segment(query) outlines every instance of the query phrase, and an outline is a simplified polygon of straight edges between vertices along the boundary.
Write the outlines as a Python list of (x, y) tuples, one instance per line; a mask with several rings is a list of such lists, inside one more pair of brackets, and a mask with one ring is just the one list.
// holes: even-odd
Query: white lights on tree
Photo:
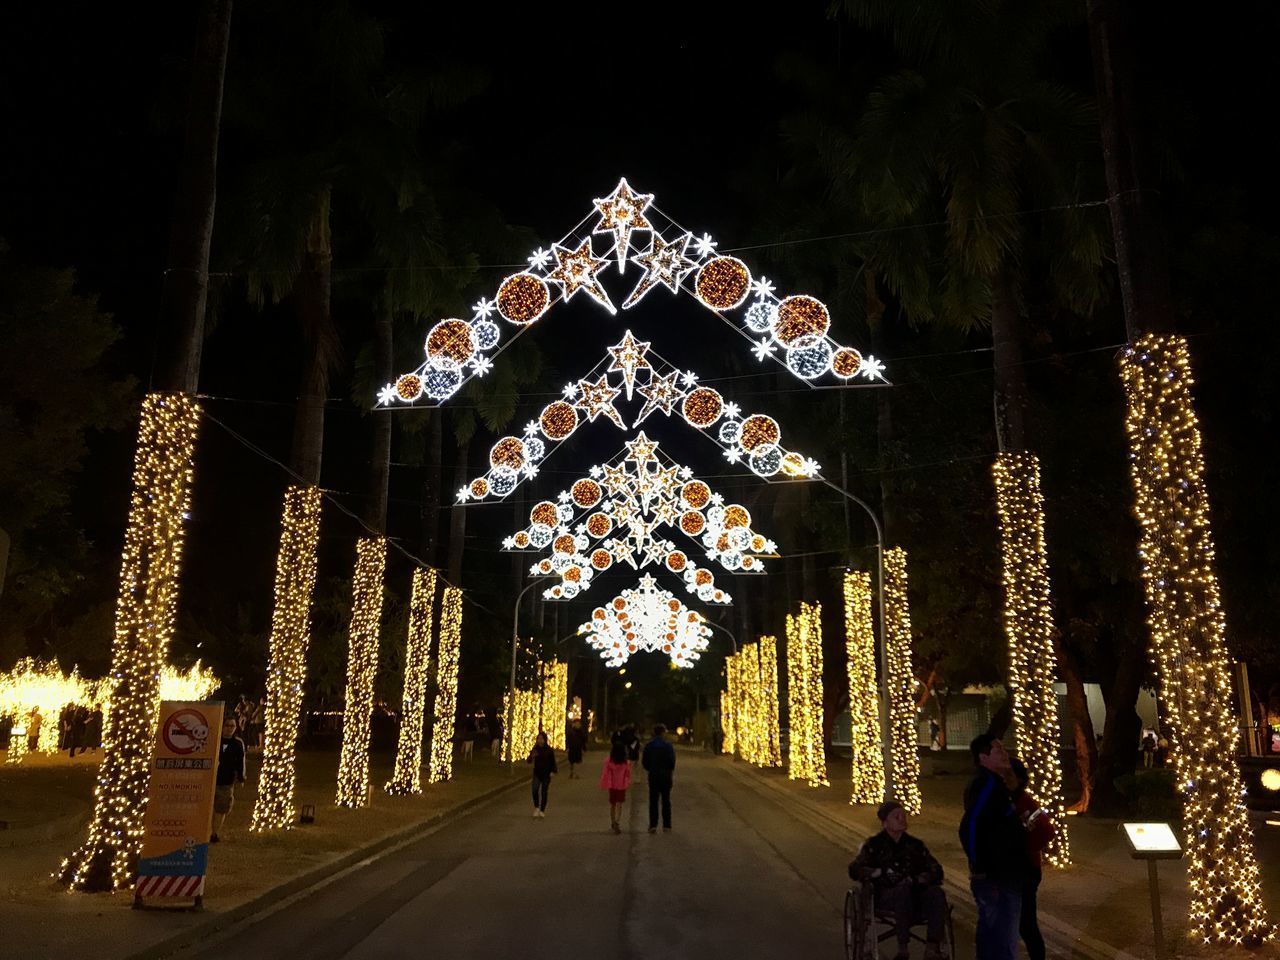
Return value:
[(643, 652), (665, 653), (676, 667), (692, 667), (709, 645), (711, 631), (700, 614), (690, 610), (667, 590), (659, 589), (653, 577), (643, 576), (636, 587), (623, 591), (605, 606), (594, 608), (591, 619), (579, 626), (578, 631), (612, 668), (624, 665), (632, 654)]

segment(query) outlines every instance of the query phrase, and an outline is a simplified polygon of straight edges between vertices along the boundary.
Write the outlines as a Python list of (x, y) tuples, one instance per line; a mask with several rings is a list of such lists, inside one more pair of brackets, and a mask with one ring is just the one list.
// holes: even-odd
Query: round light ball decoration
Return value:
[(711, 492), (707, 484), (699, 480), (694, 480), (683, 485), (681, 492), (682, 501), (691, 509), (696, 510), (702, 509), (710, 502)]
[(571, 489), (571, 497), (576, 505), (583, 508), (590, 508), (599, 503), (602, 497), (602, 490), (599, 483), (592, 479), (584, 478), (575, 482)]
[(539, 425), (544, 435), (549, 439), (555, 441), (562, 440), (570, 435), (578, 425), (578, 413), (572, 405), (563, 401), (556, 401), (546, 406), (540, 414)]
[(776, 320), (777, 308), (771, 303), (767, 301), (757, 301), (748, 308), (743, 317), (744, 322), (749, 329), (757, 333), (767, 333), (771, 331)]
[(735, 257), (721, 256), (710, 260), (701, 267), (695, 281), (695, 293), (704, 304), (716, 310), (727, 310), (735, 308), (742, 304), (749, 293), (751, 282), (751, 274), (745, 263)]
[(490, 491), (490, 485), (488, 480), (482, 476), (473, 480), (469, 486), (469, 490), (472, 497), (476, 499), (482, 499), (488, 495)]
[(805, 475), (804, 460), (800, 454), (793, 452), (789, 452), (782, 458), (781, 469), (784, 474), (791, 477), (799, 477)]
[(802, 338), (808, 336), (824, 337), (830, 328), (830, 316), (827, 307), (815, 298), (803, 295), (785, 297), (777, 306), (777, 313), (773, 329), (775, 338), (784, 345), (790, 347)]
[(531, 523), (542, 524), (548, 526), (555, 526), (558, 522), (558, 512), (556, 504), (550, 501), (542, 501), (533, 508), (530, 513), (530, 517)]
[(781, 450), (774, 443), (766, 443), (755, 448), (749, 457), (749, 465), (753, 472), (763, 477), (773, 476), (781, 469), (783, 457)]
[(587, 531), (594, 537), (601, 538), (609, 534), (613, 527), (613, 520), (606, 514), (598, 512), (589, 516), (586, 522)]
[(423, 392), (424, 386), (422, 378), (415, 374), (410, 373), (400, 376), (395, 383), (395, 392), (400, 399), (406, 402), (412, 402), (420, 398)]
[(604, 571), (610, 568), (613, 562), (613, 555), (607, 550), (602, 548), (594, 551), (591, 555), (590, 560), (593, 567), (597, 570)]
[(538, 562), (537, 568), (540, 573), (545, 575), (552, 573), (552, 565), (550, 559), (544, 559)]
[(718, 437), (720, 441), (725, 444), (732, 444), (737, 442), (741, 431), (741, 421), (729, 419), (723, 422), (718, 431)]
[(677, 573), (682, 572), (687, 566), (687, 556), (681, 551), (676, 550), (669, 552), (665, 560), (665, 564), (670, 571)]
[(582, 571), (580, 567), (576, 566), (572, 566), (565, 569), (563, 576), (566, 581), (577, 583), (581, 581), (582, 577)]
[(726, 535), (730, 549), (740, 553), (749, 548), (752, 538), (749, 529), (742, 527), (731, 528)]
[(756, 564), (756, 559), (749, 555), (743, 555), (741, 562), (742, 570), (751, 570), (755, 568)]
[(764, 551), (766, 544), (766, 540), (762, 535), (756, 534), (752, 536), (750, 543), (750, 549), (758, 553)]
[(526, 436), (522, 440), (525, 446), (526, 453), (529, 460), (534, 461), (541, 459), (544, 455), (546, 450), (544, 442), (536, 436)]
[(862, 357), (857, 350), (847, 347), (841, 347), (832, 355), (831, 366), (832, 372), (837, 376), (846, 380), (856, 376), (862, 366)]
[(490, 475), (490, 482), (493, 493), (499, 497), (504, 497), (512, 492), (518, 484), (519, 476), (516, 470), (506, 466), (492, 468)]
[(725, 507), (723, 518), (723, 526), (730, 529), (737, 527), (749, 527), (751, 520), (750, 514), (745, 507), (737, 504), (731, 504)]
[(721, 417), (723, 410), (723, 401), (721, 396), (716, 390), (706, 387), (699, 387), (689, 393), (683, 402), (682, 413), (687, 422), (696, 427), (703, 429), (711, 426)]
[(800, 337), (787, 352), (786, 362), (789, 369), (795, 374), (803, 379), (810, 380), (820, 377), (830, 369), (833, 356), (833, 350), (830, 343), (823, 337), (814, 335)]
[(527, 460), (524, 444), (518, 437), (505, 437), (498, 441), (491, 449), (489, 458), (491, 466), (495, 468), (504, 467), (514, 470), (518, 470), (524, 466)]
[(462, 373), (460, 368), (450, 359), (443, 357), (434, 358), (430, 363), (424, 379), (426, 395), (435, 400), (445, 400), (454, 394), (462, 382)]
[(555, 538), (553, 542), (553, 549), (560, 554), (572, 554), (575, 550), (575, 545), (573, 536), (569, 534), (565, 534)]
[(741, 567), (743, 558), (741, 553), (733, 550), (729, 550), (721, 554), (719, 561), (726, 570), (733, 571)]
[(523, 326), (534, 322), (547, 310), (551, 300), (550, 290), (543, 279), (526, 271), (507, 277), (500, 286), (496, 298), (498, 311), (503, 318), (512, 323)]
[(549, 596), (554, 599), (560, 599), (564, 594), (562, 586), (558, 584), (552, 587), (547, 591)]
[(468, 322), (458, 319), (445, 319), (438, 322), (429, 332), (426, 343), (426, 351), (428, 358), (446, 358), (456, 364), (461, 365), (467, 363), (475, 353), (475, 345), (471, 326)]
[(565, 582), (562, 586), (563, 595), (565, 599), (572, 599), (577, 596), (580, 590), (579, 584), (575, 582)]
[(780, 439), (781, 434), (780, 427), (774, 419), (766, 415), (755, 414), (746, 418), (743, 422), (738, 442), (744, 451), (751, 453), (761, 446), (768, 445), (776, 445)]
[(718, 504), (711, 507), (707, 511), (707, 517), (711, 525), (716, 528), (722, 528), (724, 525), (726, 510), (723, 505)]
[(705, 517), (699, 512), (694, 510), (690, 510), (682, 514), (680, 521), (680, 527), (682, 531), (690, 536), (696, 537), (705, 529), (706, 523)]
[(513, 536), (512, 541), (516, 548), (523, 549), (529, 546), (531, 541), (530, 535), (524, 530), (516, 532)]
[(541, 549), (551, 543), (554, 535), (553, 529), (549, 526), (541, 524), (532, 524), (528, 532), (530, 545), (537, 549)]
[(496, 346), (500, 339), (501, 333), (499, 326), (490, 320), (480, 319), (472, 322), (472, 335), (475, 346), (478, 351), (487, 351)]

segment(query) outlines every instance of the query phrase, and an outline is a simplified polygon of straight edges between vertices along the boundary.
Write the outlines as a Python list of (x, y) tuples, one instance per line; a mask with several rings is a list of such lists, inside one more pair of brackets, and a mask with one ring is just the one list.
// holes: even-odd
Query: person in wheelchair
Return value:
[(889, 799), (876, 810), (883, 830), (864, 842), (848, 868), (851, 879), (872, 885), (875, 913), (893, 916), (898, 944), (895, 960), (908, 960), (911, 926), (920, 923), (927, 924), (925, 959), (936, 960), (942, 957), (941, 946), (945, 931), (947, 909), (945, 893), (942, 888), (943, 869), (921, 840), (908, 834), (906, 812), (900, 803)]

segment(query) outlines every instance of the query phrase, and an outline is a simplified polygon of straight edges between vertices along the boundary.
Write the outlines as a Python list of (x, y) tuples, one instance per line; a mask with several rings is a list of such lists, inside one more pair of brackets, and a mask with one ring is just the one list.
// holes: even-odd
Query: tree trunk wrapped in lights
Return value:
[(296, 745), (299, 730), (310, 633), (310, 606), (316, 575), (321, 499), (319, 487), (294, 485), (286, 489), (275, 584), (275, 600), (270, 637), (262, 763), (251, 829), (257, 831), (290, 827), (293, 821), (296, 772)]
[(1193, 379), (1186, 340), (1175, 335), (1149, 334), (1134, 341), (1122, 354), (1121, 368), (1128, 404), (1126, 423), (1140, 532), (1139, 555), (1148, 608), (1148, 618), (1174, 768), (1183, 802), (1190, 891), (1190, 925), (1206, 942), (1254, 945), (1273, 935), (1259, 890), (1259, 873), (1236, 755), (1238, 736), (1217, 576), (1200, 434), (1192, 396)]
[(111, 890), (131, 885), (141, 845), (143, 820), (160, 696), (160, 680), (175, 622), (187, 514), (193, 478), (193, 453), (201, 409), (185, 394), (152, 393), (144, 399), (135, 458), (130, 507), (123, 550), (110, 675), (113, 681), (103, 738), (104, 758), (98, 773), (94, 809), (86, 842), (61, 864), (62, 882), (81, 890)]
[(533, 746), (540, 723), (541, 689), (533, 690), (516, 690), (515, 692), (515, 702), (513, 708), (510, 691), (504, 694), (503, 707), (503, 717), (511, 717), (511, 729), (503, 744), (504, 760), (512, 761), (514, 751), (514, 759), (523, 760)]
[(1004, 617), (1009, 650), (1009, 674), (1017, 754), (1028, 770), (1027, 793), (1054, 818), (1055, 835), (1043, 853), (1051, 864), (1061, 867), (1070, 863), (1070, 852), (1062, 789), (1062, 774), (1059, 756), (1060, 727), (1054, 677), (1056, 662), (1044, 522), (1043, 499), (1040, 488), (1038, 458), (1030, 452), (1005, 452), (998, 454), (994, 469), (1003, 559)]
[(799, 615), (787, 615), (787, 649), (789, 697), (789, 778), (805, 780), (810, 786), (828, 786), (823, 737), (823, 691), (822, 687), (823, 665), (820, 612), (820, 604), (801, 603)]
[(920, 770), (916, 718), (917, 710), (914, 692), (916, 684), (911, 662), (912, 640), (907, 588), (907, 555), (902, 548), (894, 547), (884, 553), (886, 650), (887, 657), (894, 796), (910, 814), (919, 814), (922, 802), (919, 784)]
[(549, 744), (553, 749), (566, 750), (566, 720), (568, 709), (568, 662), (539, 662), (538, 667), (541, 679), (538, 694), (537, 728), (533, 736), (540, 730), (547, 734)]
[[(721, 726), (723, 736), (721, 750), (723, 754), (732, 756), (737, 750), (737, 742), (735, 720), (735, 709), (733, 703), (733, 696), (730, 689), (721, 691), (720, 700)], [(728, 678), (727, 672), (726, 683), (733, 683)], [(726, 661), (726, 670), (728, 670), (728, 661)]]
[(343, 738), (340, 759), (336, 805), (350, 808), (362, 807), (369, 802), (369, 748), (374, 686), (377, 671), (387, 540), (380, 537), (357, 540), (357, 556), (353, 580), (353, 604), (349, 635), (348, 671), (345, 693)]
[(876, 804), (884, 798), (885, 774), (879, 724), (879, 695), (876, 672), (876, 651), (872, 620), (871, 578), (867, 572), (846, 571), (843, 585), (845, 613), (846, 645), (851, 725), (851, 803)]
[(410, 606), (400, 730), (393, 778), (383, 787), (386, 792), (393, 795), (416, 794), (421, 791), (420, 775), (427, 681), (429, 674), (429, 656), (437, 571), (427, 568), (414, 571)]
[(760, 686), (759, 648), (755, 643), (743, 645), (738, 657), (739, 685), (742, 701), (740, 709), (745, 721), (745, 729), (743, 751), (744, 759), (756, 766), (763, 765), (763, 758), (766, 749), (764, 732), (762, 728), (762, 700)]
[(441, 610), (437, 653), (436, 690), (429, 782), (434, 783), (450, 779), (452, 775), (453, 741), (455, 735), (458, 673), (462, 619), (462, 592), (460, 588), (449, 586), (444, 592)]
[(780, 741), (778, 664), (776, 638), (770, 635), (760, 636), (759, 644), (760, 649), (761, 689), (763, 717), (763, 728), (766, 750), (762, 765), (776, 768), (782, 765)]

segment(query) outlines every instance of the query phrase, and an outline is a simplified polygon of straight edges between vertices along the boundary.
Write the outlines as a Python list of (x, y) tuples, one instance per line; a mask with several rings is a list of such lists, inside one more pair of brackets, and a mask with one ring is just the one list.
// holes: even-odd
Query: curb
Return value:
[(77, 833), (87, 825), (92, 815), (92, 807), (88, 806), (81, 811), (31, 827), (12, 828), (0, 831), (0, 849), (14, 849), (46, 842)]
[(263, 892), (250, 900), (209, 918), (140, 951), (128, 955), (122, 960), (160, 960), (253, 916), (278, 901), (303, 891), (381, 852), (409, 841), (457, 815), (479, 806), (513, 789), (526, 786), (524, 780), (517, 780), (490, 789), (448, 809), (342, 856)]
[[(1066, 956), (1088, 960), (1139, 960), (1133, 954), (1111, 946), (1042, 910), (1037, 916), (1048, 941)], [(795, 805), (802, 806), (811, 817), (818, 817), (829, 827), (839, 827), (839, 837), (852, 835), (864, 840), (871, 836), (872, 832), (844, 822), (819, 805), (789, 791), (757, 772), (753, 766), (738, 771), (736, 763), (727, 767), (737, 779), (756, 783)], [(946, 876), (943, 885), (948, 891), (949, 897), (956, 914), (975, 921), (977, 914), (970, 901), (970, 892), (967, 886)], [(806, 820), (807, 824), (821, 833), (825, 831)]]

